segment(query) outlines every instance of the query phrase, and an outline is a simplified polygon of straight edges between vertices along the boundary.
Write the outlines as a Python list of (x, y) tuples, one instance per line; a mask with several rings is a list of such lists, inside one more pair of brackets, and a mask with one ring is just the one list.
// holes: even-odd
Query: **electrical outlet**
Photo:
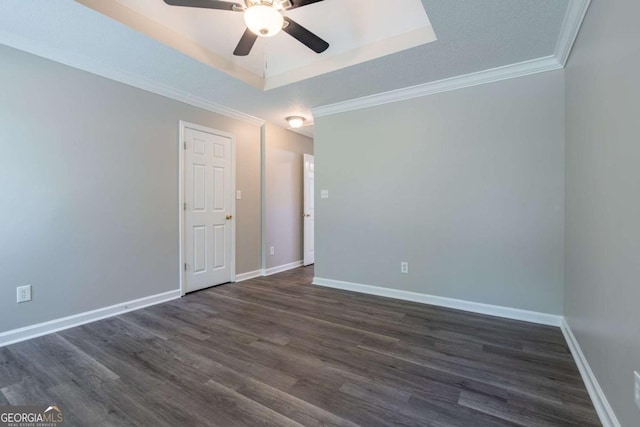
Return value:
[(275, 255), (275, 247), (271, 246), (269, 249), (270, 256), (271, 255)]
[(634, 372), (635, 383), (634, 388), (634, 398), (636, 406), (640, 409), (640, 373), (636, 371), (637, 372)]
[(32, 297), (32, 292), (31, 285), (27, 285), (23, 286), (17, 287), (17, 303), (22, 303), (31, 301)]
[(324, 199), (328, 199), (329, 197), (329, 190), (321, 190), (321, 198)]
[(407, 262), (401, 262), (401, 273), (406, 274), (410, 273), (409, 272), (409, 263)]

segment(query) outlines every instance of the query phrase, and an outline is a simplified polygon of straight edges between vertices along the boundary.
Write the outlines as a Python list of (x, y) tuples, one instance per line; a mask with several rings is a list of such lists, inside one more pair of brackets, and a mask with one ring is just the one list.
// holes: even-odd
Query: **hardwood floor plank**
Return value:
[(238, 392), (249, 398), (282, 414), (291, 419), (296, 421), (305, 426), (316, 427), (326, 426), (341, 427), (356, 427), (357, 425), (326, 410), (320, 408), (280, 390), (254, 380), (248, 380), (242, 387), (238, 389)]
[(4, 406), (8, 406), (12, 404), (3, 393), (2, 389), (0, 389), (0, 405)]
[(147, 368), (146, 364), (134, 356), (137, 352), (141, 351), (141, 347), (136, 342), (134, 348), (128, 348), (124, 341), (117, 340), (113, 343), (113, 337), (103, 338), (91, 330), (88, 324), (69, 330), (58, 333), (96, 359), (120, 377), (120, 381), (126, 383), (131, 393), (152, 389), (166, 381), (161, 375)]
[(17, 344), (10, 349), (16, 357), (27, 362), (28, 367), (40, 381), (46, 380), (48, 384), (53, 385), (66, 382), (70, 379), (79, 384), (87, 384), (112, 381), (118, 379), (118, 375), (73, 345), (57, 334), (52, 334)]
[(46, 386), (32, 376), (28, 376), (19, 381), (0, 389), (0, 393), (4, 396), (6, 401), (11, 405), (50, 404), (55, 402), (51, 402), (51, 396)]
[(210, 388), (216, 397), (225, 403), (224, 411), (236, 421), (243, 425), (282, 426), (303, 427), (301, 424), (259, 403), (212, 380), (208, 380), (205, 385)]
[(19, 358), (10, 350), (13, 346), (0, 348), (0, 389), (19, 381), (24, 378), (30, 375), (29, 369), (26, 365), (26, 361), (24, 361)]
[(547, 406), (527, 404), (515, 404), (509, 400), (477, 393), (467, 391), (463, 391), (460, 396), (459, 405), (467, 407), (503, 419), (522, 425), (551, 426), (564, 425), (587, 426), (595, 426), (599, 425), (598, 420), (593, 418), (591, 414), (585, 414), (579, 410), (573, 410), (559, 406)]
[(279, 371), (267, 365), (270, 361), (257, 359), (256, 356), (246, 357), (246, 350), (240, 353), (231, 347), (230, 351), (226, 350), (230, 348), (220, 343), (215, 344), (212, 342), (197, 342), (181, 339), (176, 341), (176, 345), (188, 345), (191, 351), (195, 351), (200, 355), (209, 358), (234, 371), (241, 372), (248, 377), (280, 389), (286, 389), (295, 383), (298, 379), (287, 373)]
[(422, 413), (427, 414), (428, 421), (426, 425), (469, 427), (467, 426), (480, 427), (498, 427), (515, 426), (518, 425), (509, 421), (462, 406), (458, 405), (454, 405), (426, 397), (419, 393), (412, 395), (409, 401), (409, 405)]
[(308, 379), (302, 379), (289, 389), (289, 393), (314, 405), (320, 407), (354, 423), (364, 426), (420, 426), (425, 424), (420, 420), (416, 420), (406, 416), (399, 411), (389, 411), (371, 402), (365, 401), (342, 393), (338, 393), (334, 388), (326, 387), (323, 383)]
[(99, 426), (105, 425), (114, 426), (127, 426), (131, 425), (131, 420), (127, 415), (120, 411), (114, 410), (109, 403), (104, 401), (103, 396), (99, 396), (91, 390), (85, 387), (81, 387), (73, 382), (67, 382), (48, 389), (53, 401), (57, 403), (65, 415), (65, 425), (82, 426), (92, 425)]

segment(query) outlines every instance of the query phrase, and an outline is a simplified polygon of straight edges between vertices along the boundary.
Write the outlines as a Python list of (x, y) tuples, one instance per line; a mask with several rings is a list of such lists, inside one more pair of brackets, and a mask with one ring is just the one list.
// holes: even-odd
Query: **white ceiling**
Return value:
[[(166, 41), (168, 30), (175, 32), (167, 42), (185, 54), (201, 60), (226, 73), (258, 88), (271, 89), (377, 58), (436, 40), (431, 24), (420, 0), (369, 0), (365, 3), (361, 0), (332, 0), (320, 2), (282, 12), (286, 16), (294, 20), (330, 43), (329, 49), (321, 54), (317, 54), (284, 32), (269, 38), (259, 38), (248, 56), (234, 56), (233, 51), (245, 30), (243, 13), (198, 8), (169, 6), (160, 0), (119, 0), (106, 2), (102, 0), (75, 0), (105, 14), (161, 42)], [(199, 55), (203, 51), (209, 52), (209, 58)], [(137, 19), (131, 10), (139, 14)]]
[[(163, 87), (167, 93), (174, 91), (202, 101), (225, 106), (286, 127), (285, 116), (302, 115), (311, 120), (311, 108), (462, 75), (553, 55), (555, 51), (570, 0), (421, 0), (438, 38), (437, 41), (288, 85), (265, 91), (234, 78), (72, 0), (1, 0), (0, 5), (0, 42), (43, 56), (125, 81), (135, 79), (139, 82), (147, 82), (149, 87)], [(344, 0), (325, 0), (326, 4)], [(311, 134), (312, 127), (306, 127), (307, 134)]]

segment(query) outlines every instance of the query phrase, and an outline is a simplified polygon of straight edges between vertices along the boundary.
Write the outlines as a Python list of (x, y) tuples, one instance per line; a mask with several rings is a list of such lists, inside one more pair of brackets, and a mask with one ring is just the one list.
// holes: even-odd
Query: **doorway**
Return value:
[(313, 265), (315, 261), (314, 224), (315, 217), (314, 206), (314, 155), (304, 154), (303, 157), (303, 200), (304, 207), (303, 248), (303, 266)]
[(219, 131), (190, 123), (180, 122), (180, 251), (181, 287), (182, 294), (234, 281), (235, 277), (235, 196), (235, 141), (232, 135)]

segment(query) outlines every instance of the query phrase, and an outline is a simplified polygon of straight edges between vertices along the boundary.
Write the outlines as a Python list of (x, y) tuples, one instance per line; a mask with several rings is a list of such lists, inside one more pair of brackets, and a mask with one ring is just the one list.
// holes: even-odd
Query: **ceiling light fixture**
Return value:
[(258, 4), (247, 8), (244, 12), (244, 21), (249, 30), (255, 34), (262, 37), (272, 37), (282, 30), (284, 23), (284, 17), (275, 7), (262, 4)]
[(298, 116), (291, 116), (286, 118), (287, 121), (290, 127), (294, 129), (299, 128), (303, 126), (305, 121), (305, 118)]

